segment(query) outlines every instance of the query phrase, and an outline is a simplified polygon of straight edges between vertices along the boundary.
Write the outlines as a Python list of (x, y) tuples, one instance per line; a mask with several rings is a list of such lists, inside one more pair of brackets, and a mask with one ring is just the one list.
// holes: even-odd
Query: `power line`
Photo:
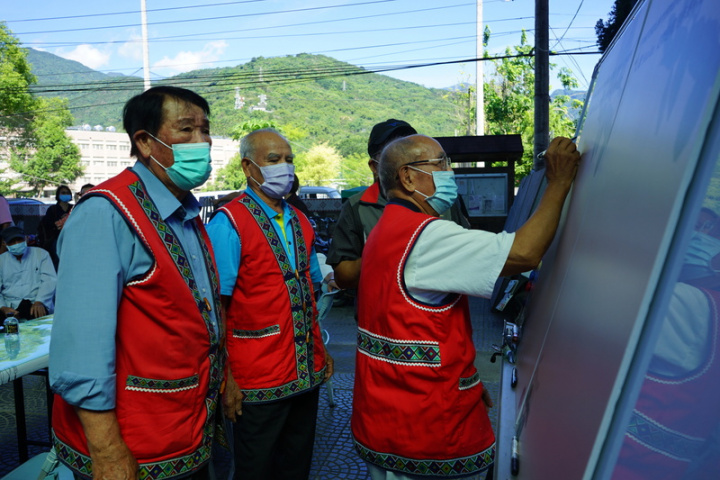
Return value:
[(572, 25), (584, 3), (584, 0), (581, 0), (579, 5), (568, 26), (560, 37), (555, 44), (551, 49), (554, 49), (562, 40)]
[[(211, 74), (204, 74), (191, 77), (175, 78), (172, 83), (180, 86), (209, 88), (211, 93), (233, 92), (240, 81), (247, 80), (240, 85), (245, 89), (270, 83), (281, 85), (305, 82), (336, 77), (362, 75), (435, 66), (482, 61), (490, 61), (523, 57), (533, 57), (533, 54), (515, 54), (480, 58), (470, 58), (436, 62), (429, 62), (406, 65), (399, 65), (370, 69), (365, 69), (351, 65), (343, 66), (336, 66), (323, 70), (315, 70), (298, 73), (296, 69), (291, 68), (274, 71), (264, 71), (262, 75), (264, 79), (273, 79), (273, 81), (263, 80), (250, 80), (251, 77), (259, 77), (259, 72), (247, 72), (242, 75), (230, 74), (219, 79), (212, 85), (208, 84), (209, 79), (216, 77)], [(57, 93), (97, 91), (128, 91), (140, 89), (142, 85), (142, 79), (138, 78), (133, 81), (129, 81), (121, 88), (115, 88), (109, 89), (107, 85), (89, 87), (80, 87), (69, 89), (45, 90), (37, 93)], [(72, 109), (76, 110), (101, 106), (124, 105), (124, 102), (111, 102), (103, 104), (73, 105)], [(591, 52), (568, 51), (564, 52), (551, 52), (550, 56), (602, 54), (598, 51)], [(58, 109), (48, 109), (22, 112), (11, 115), (4, 115), (5, 118), (25, 115), (42, 111), (51, 112)], [(6, 91), (12, 91), (12, 89), (2, 89)]]
[[(238, 14), (180, 20), (172, 20), (153, 22), (148, 22), (148, 26), (197, 22), (215, 20), (225, 20), (231, 18), (239, 18), (290, 13), (296, 13), (346, 7), (359, 6), (373, 4), (395, 2), (400, 0), (371, 0), (359, 3), (311, 7), (280, 11)], [(141, 25), (136, 23), (135, 24), (115, 25), (111, 26), (93, 27), (44, 31), (26, 32), (15, 33), (17, 35), (59, 33), (100, 30), (133, 27), (138, 27)]]
[[(131, 14), (137, 15), (140, 11), (136, 10), (131, 11), (115, 12), (76, 15), (57, 17), (48, 17), (31, 19), (7, 20), (5, 21), (12, 23), (33, 22), (42, 21), (65, 20), (71, 19), (90, 18), (105, 16), (111, 16)], [(266, 0), (245, 0), (241, 1), (237, 1), (220, 3), (182, 6), (178, 7), (172, 7), (153, 9), (147, 9), (146, 12), (159, 12), (208, 7), (223, 6), (239, 4), (254, 3), (268, 1)]]

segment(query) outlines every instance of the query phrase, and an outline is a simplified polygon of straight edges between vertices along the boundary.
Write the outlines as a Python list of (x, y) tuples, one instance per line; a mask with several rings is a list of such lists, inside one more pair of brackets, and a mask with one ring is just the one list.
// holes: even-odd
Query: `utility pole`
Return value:
[(549, 142), (549, 21), (549, 13), (548, 0), (535, 0), (535, 87), (534, 110), (535, 124), (534, 147), (534, 159), (540, 153), (547, 149)]
[(477, 0), (476, 39), (477, 40), (476, 49), (476, 135), (480, 136), (484, 134), (484, 93), (483, 86), (484, 82), (483, 63), (482, 59), (483, 55), (483, 40), (484, 36), (483, 27), (483, 0)]
[(144, 80), (144, 92), (151, 88), (149, 65), (149, 51), (148, 40), (147, 23), (146, 4), (146, 0), (141, 0), (141, 12), (142, 34), (143, 58)]

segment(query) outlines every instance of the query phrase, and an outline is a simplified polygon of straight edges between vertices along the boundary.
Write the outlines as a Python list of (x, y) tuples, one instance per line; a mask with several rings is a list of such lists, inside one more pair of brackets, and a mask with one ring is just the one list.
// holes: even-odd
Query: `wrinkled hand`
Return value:
[(487, 389), (483, 386), (482, 399), (486, 409), (488, 412), (494, 405), (492, 399)]
[(30, 311), (30, 315), (32, 318), (36, 318), (41, 317), (47, 315), (47, 311), (46, 308), (42, 302), (37, 301), (36, 300), (31, 307)]
[(326, 366), (325, 381), (329, 380), (330, 378), (334, 373), (334, 360), (330, 354), (329, 354), (326, 349), (325, 354)]
[(560, 182), (570, 185), (574, 179), (576, 175), (580, 158), (580, 154), (577, 150), (576, 146), (569, 138), (563, 137), (555, 137), (551, 142), (545, 154), (546, 170), (546, 175), (548, 183), (555, 182)]
[(226, 417), (233, 422), (236, 422), (238, 416), (242, 415), (242, 403), (243, 395), (228, 367), (226, 377), (225, 389), (222, 395), (222, 402), (223, 412)]
[(121, 443), (109, 446), (100, 450), (91, 450), (92, 467), (93, 477), (94, 480), (139, 480), (139, 466), (126, 444)]
[(327, 290), (328, 292), (332, 292), (340, 289), (334, 278), (334, 274), (335, 273), (331, 272), (324, 277), (323, 281), (327, 286)]

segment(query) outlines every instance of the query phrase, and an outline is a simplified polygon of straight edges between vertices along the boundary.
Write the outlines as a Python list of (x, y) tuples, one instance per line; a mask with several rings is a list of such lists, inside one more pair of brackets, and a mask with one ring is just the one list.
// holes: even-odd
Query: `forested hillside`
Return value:
[[(335, 146), (343, 156), (364, 151), (370, 130), (375, 123), (390, 118), (399, 118), (410, 122), (418, 131), (431, 135), (454, 135), (457, 127), (456, 107), (447, 97), (447, 91), (431, 89), (378, 74), (366, 72), (360, 68), (325, 56), (302, 54), (296, 56), (256, 58), (245, 64), (230, 68), (196, 70), (170, 78), (155, 84), (169, 84), (191, 88), (207, 98), (210, 104), (213, 134), (230, 135), (237, 126), (251, 121), (270, 121), (281, 129), (294, 132), (300, 149), (323, 142)], [(42, 95), (67, 97), (77, 124), (112, 125), (121, 130), (121, 112), (124, 101), (142, 90), (142, 78), (104, 74), (45, 52), (30, 51), (29, 60), (38, 79), (35, 91)], [(242, 108), (236, 109), (236, 92), (245, 99)], [(261, 95), (266, 95), (266, 105), (259, 105)]]

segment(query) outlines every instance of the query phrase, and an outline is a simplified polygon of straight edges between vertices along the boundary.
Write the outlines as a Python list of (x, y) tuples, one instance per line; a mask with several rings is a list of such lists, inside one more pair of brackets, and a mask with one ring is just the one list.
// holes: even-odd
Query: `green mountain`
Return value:
[[(302, 149), (320, 142), (326, 142), (338, 148), (343, 155), (365, 151), (370, 130), (375, 123), (391, 118), (405, 119), (420, 132), (435, 136), (454, 135), (457, 124), (456, 107), (447, 97), (448, 92), (440, 89), (429, 89), (416, 84), (369, 72), (361, 68), (321, 55), (300, 54), (293, 56), (253, 59), (248, 63), (234, 67), (196, 70), (166, 79), (155, 84), (169, 84), (189, 88), (204, 96), (210, 102), (212, 130), (216, 135), (229, 135), (236, 126), (245, 122), (271, 120), (280, 128), (303, 132), (306, 137), (295, 143)], [(132, 96), (142, 91), (142, 79), (96, 72), (76, 62), (63, 59), (49, 53), (30, 50), (29, 60), (38, 79), (37, 94), (69, 98), (71, 110), (78, 124), (113, 125), (120, 130), (122, 105)], [(236, 96), (244, 97), (242, 108), (237, 108)]]
[(78, 125), (87, 123), (93, 125), (112, 125), (121, 128), (121, 113), (124, 103), (135, 94), (142, 92), (142, 78), (126, 76), (120, 74), (105, 74), (91, 69), (76, 61), (68, 60), (50, 53), (27, 48), (28, 54), (28, 61), (32, 66), (32, 70), (39, 82), (31, 88), (37, 95), (63, 97), (69, 100), (71, 111)]

